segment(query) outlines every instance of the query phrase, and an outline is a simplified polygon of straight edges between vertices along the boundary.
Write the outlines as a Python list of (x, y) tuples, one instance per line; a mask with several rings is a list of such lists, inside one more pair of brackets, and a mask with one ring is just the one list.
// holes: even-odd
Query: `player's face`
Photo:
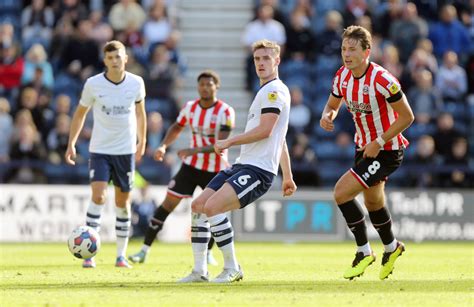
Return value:
[(253, 55), (254, 57), (254, 62), (256, 70), (257, 75), (262, 83), (266, 82), (277, 77), (277, 68), (280, 62), (280, 57), (274, 54), (273, 50), (268, 48), (260, 48), (255, 51)]
[(212, 99), (216, 96), (217, 90), (217, 86), (213, 79), (214, 78), (201, 77), (198, 83), (198, 91), (201, 99), (206, 100)]
[(122, 72), (125, 70), (125, 66), (127, 62), (128, 58), (124, 49), (120, 49), (110, 52), (106, 52), (104, 58), (104, 64), (109, 72), (113, 72), (115, 73)]
[(351, 70), (357, 70), (357, 68), (364, 66), (366, 61), (368, 58), (370, 51), (369, 49), (365, 50), (362, 49), (361, 42), (357, 40), (349, 38), (345, 38), (342, 43), (341, 52), (342, 57), (345, 67)]

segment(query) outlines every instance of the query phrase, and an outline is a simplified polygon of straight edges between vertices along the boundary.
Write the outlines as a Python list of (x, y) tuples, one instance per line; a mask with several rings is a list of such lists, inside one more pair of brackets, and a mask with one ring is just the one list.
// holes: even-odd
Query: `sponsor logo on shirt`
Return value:
[(360, 103), (356, 101), (347, 101), (347, 104), (348, 108), (351, 112), (355, 112), (367, 114), (371, 114), (372, 113), (371, 106), (370, 104)]
[(396, 94), (399, 90), (399, 86), (395, 83), (393, 82), (389, 84), (388, 87), (389, 90), (391, 94)]
[(271, 102), (275, 102), (277, 100), (278, 96), (277, 92), (276, 91), (272, 91), (268, 93), (268, 97), (267, 95), (269, 101)]

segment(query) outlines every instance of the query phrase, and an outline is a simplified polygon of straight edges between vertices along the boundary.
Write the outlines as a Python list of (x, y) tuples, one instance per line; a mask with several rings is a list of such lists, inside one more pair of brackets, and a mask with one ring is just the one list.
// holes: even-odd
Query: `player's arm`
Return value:
[(280, 165), (282, 172), (283, 179), (282, 182), (282, 186), (283, 196), (290, 196), (295, 192), (297, 188), (295, 182), (293, 181), (293, 177), (292, 173), (290, 160), (289, 153), (287, 145), (286, 140), (285, 140), (282, 147), (282, 152), (280, 160)]
[(326, 104), (321, 116), (320, 123), (320, 125), (324, 130), (329, 131), (333, 131), (334, 129), (334, 125), (333, 121), (337, 116), (339, 110), (342, 103), (342, 96), (340, 97), (336, 96), (332, 93), (331, 93)]
[(138, 162), (144, 154), (145, 153), (146, 145), (146, 136), (147, 124), (145, 106), (144, 100), (139, 100), (141, 101), (136, 102), (136, 106), (137, 128), (137, 132), (138, 140), (137, 149), (135, 157), (135, 158)]
[(224, 140), (218, 140), (214, 146), (215, 151), (219, 154), (224, 150), (232, 146), (253, 143), (267, 138), (271, 135), (276, 124), (279, 116), (279, 112), (272, 112), (270, 109), (270, 112), (263, 111), (260, 117), (260, 121), (259, 125), (252, 129), (246, 132), (229, 138)]
[(394, 111), (398, 113), (398, 117), (384, 133), (375, 140), (368, 144), (364, 147), (358, 150), (364, 150), (364, 157), (368, 157), (375, 158), (386, 142), (401, 133), (411, 125), (414, 120), (414, 115), (405, 95), (400, 90), (399, 94), (396, 94), (392, 97), (402, 96), (396, 100), (391, 103), (390, 98), (387, 100), (390, 104)]
[(65, 159), (66, 163), (71, 165), (75, 165), (76, 151), (75, 147), (76, 143), (85, 121), (86, 116), (90, 108), (79, 104), (72, 118), (69, 136), (68, 146), (65, 155)]
[(157, 161), (163, 161), (164, 156), (168, 147), (175, 142), (184, 129), (185, 126), (180, 125), (177, 121), (169, 127), (161, 144), (155, 151), (154, 155), (154, 159)]
[[(181, 159), (185, 159), (188, 156), (193, 155), (199, 153), (212, 153), (215, 151), (214, 148), (214, 144), (211, 145), (184, 149), (178, 151), (178, 155)], [(226, 139), (230, 136), (231, 130), (232, 129), (228, 126), (222, 126), (221, 129), (218, 134), (217, 139), (218, 140), (222, 140)]]

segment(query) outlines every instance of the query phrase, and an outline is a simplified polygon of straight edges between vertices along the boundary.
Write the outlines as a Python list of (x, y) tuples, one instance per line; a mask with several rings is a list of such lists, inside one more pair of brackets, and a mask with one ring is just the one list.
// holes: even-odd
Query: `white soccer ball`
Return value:
[(98, 232), (92, 228), (88, 226), (79, 226), (73, 230), (71, 234), (68, 239), (68, 247), (70, 251), (75, 257), (83, 259), (87, 259), (92, 257), (96, 255), (100, 248), (100, 238)]

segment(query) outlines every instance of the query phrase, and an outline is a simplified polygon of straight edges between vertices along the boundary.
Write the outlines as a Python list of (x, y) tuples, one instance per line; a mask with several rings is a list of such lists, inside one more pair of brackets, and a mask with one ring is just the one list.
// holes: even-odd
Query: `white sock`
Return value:
[(370, 245), (370, 244), (368, 241), (366, 244), (362, 246), (358, 246), (357, 248), (357, 252), (363, 252), (364, 255), (367, 256), (371, 254), (372, 252)]
[(143, 243), (141, 250), (142, 251), (146, 253), (148, 253), (151, 247), (151, 246), (144, 244)]
[(96, 204), (91, 200), (87, 209), (86, 218), (86, 225), (89, 226), (98, 232), (100, 231), (101, 218), (101, 214), (102, 210), (105, 206), (103, 205)]
[(127, 247), (129, 238), (129, 231), (131, 223), (130, 219), (131, 217), (131, 213), (127, 207), (123, 208), (116, 207), (116, 228), (117, 250), (117, 257), (125, 257)]
[(202, 275), (206, 276), (208, 272), (207, 261), (207, 246), (211, 235), (210, 232), (210, 226), (208, 222), (207, 223), (207, 218), (204, 214), (192, 213), (192, 225), (191, 232), (192, 236), (191, 240), (194, 259), (194, 266), (193, 271), (197, 272)]
[(227, 214), (219, 214), (209, 218), (209, 220), (211, 227), (211, 232), (215, 240), (216, 244), (223, 253), (224, 264), (224, 268), (228, 268), (238, 270), (239, 266), (236, 258), (234, 244), (233, 231), (232, 226), (226, 215)]
[(386, 245), (384, 245), (384, 251), (387, 252), (391, 252), (395, 251), (395, 250), (397, 247), (397, 241), (395, 238), (392, 242)]

